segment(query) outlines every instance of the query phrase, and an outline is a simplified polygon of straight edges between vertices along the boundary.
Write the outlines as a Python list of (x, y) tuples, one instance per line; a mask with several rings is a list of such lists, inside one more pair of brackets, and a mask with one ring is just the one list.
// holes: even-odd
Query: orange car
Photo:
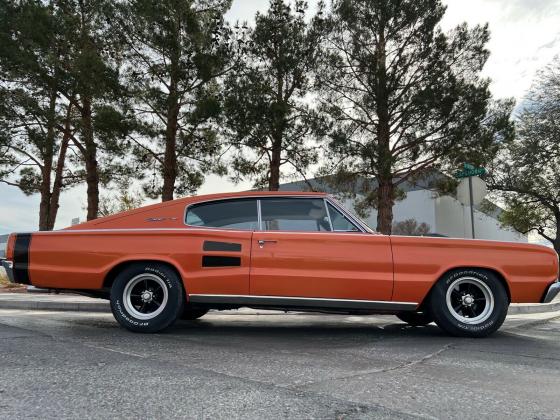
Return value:
[(497, 330), (504, 321), (510, 302), (550, 302), (559, 292), (557, 255), (552, 249), (535, 245), (489, 241), (423, 237), (386, 236), (374, 232), (327, 195), (321, 193), (245, 192), (192, 197), (154, 205), (99, 219), (58, 231), (11, 234), (9, 238), (4, 265), (12, 281), (44, 288), (69, 290), (109, 299), (114, 316), (121, 325), (133, 331), (154, 332), (168, 327), (178, 318), (197, 319), (211, 309), (253, 308), (371, 314), (394, 314), (411, 325), (424, 325), (434, 321), (449, 334), (476, 337), (485, 336)]

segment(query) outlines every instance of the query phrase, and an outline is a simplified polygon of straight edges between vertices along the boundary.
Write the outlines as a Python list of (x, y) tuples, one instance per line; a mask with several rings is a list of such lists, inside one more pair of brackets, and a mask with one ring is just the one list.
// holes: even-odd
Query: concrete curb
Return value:
[(99, 302), (72, 302), (64, 301), (59, 302), (55, 301), (19, 300), (16, 301), (2, 300), (0, 302), (0, 309), (32, 310), (43, 311), (63, 311), (86, 312), (111, 312), (109, 302), (100, 300)]
[[(27, 294), (8, 293), (4, 294), (0, 294), (0, 309), (48, 311), (100, 312), (108, 313), (111, 312), (109, 302), (101, 299), (87, 298), (81, 296), (63, 295), (47, 295)], [(556, 300), (548, 304), (512, 304), (509, 309), (508, 315), (518, 315), (544, 313), (560, 311), (560, 300)]]
[(508, 311), (508, 315), (527, 314), (545, 313), (552, 312), (560, 311), (560, 300), (554, 300), (556, 301), (546, 304), (511, 304)]

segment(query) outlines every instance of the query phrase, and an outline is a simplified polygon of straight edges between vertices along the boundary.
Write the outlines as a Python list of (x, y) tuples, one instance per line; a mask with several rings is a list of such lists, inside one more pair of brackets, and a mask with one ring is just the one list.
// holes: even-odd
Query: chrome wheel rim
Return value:
[(135, 277), (128, 282), (123, 293), (123, 299), (125, 308), (129, 314), (138, 319), (143, 320), (147, 320), (155, 318), (165, 309), (168, 299), (168, 290), (164, 281), (159, 277), (153, 274), (144, 273)]
[(463, 277), (456, 280), (449, 286), (446, 296), (446, 301), (448, 309), (454, 318), (463, 323), (468, 324), (479, 324), (487, 320), (492, 314), (494, 307), (494, 296), (488, 285), (479, 279), (474, 277)]

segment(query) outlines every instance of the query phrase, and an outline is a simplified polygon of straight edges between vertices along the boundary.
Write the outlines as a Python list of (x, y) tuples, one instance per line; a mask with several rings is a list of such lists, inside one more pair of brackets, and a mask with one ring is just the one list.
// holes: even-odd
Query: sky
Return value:
[[(442, 29), (448, 30), (463, 22), (473, 25), (488, 23), (491, 31), (491, 39), (488, 45), (491, 54), (482, 74), (491, 79), (491, 91), (496, 98), (513, 97), (520, 101), (531, 84), (536, 72), (552, 60), (554, 56), (560, 54), (560, 0), (443, 0), (448, 7), (446, 14), (442, 22)], [(15, 231), (31, 231), (37, 229), (39, 199), (38, 195), (26, 196), (16, 188), (0, 184), (0, 234)], [(56, 228), (62, 228), (70, 225), (72, 219), (78, 217), (83, 221), (85, 217), (85, 205), (86, 201), (85, 186), (79, 186), (62, 194)], [(226, 14), (231, 23), (237, 20), (252, 23), (254, 14), (258, 11), (265, 11), (270, 0), (234, 0), (231, 10)], [(233, 184), (227, 180), (216, 176), (209, 176), (198, 193), (202, 194), (229, 191), (238, 191), (250, 188), (250, 183)], [(312, 0), (308, 2), (313, 9), (317, 2)]]

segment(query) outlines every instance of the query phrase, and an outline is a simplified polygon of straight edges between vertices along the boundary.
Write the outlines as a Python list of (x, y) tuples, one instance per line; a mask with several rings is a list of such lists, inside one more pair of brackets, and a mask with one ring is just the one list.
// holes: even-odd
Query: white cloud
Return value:
[(515, 97), (519, 101), (530, 87), (536, 71), (551, 61), (554, 56), (560, 53), (560, 1), (554, 0), (447, 0), (448, 9), (443, 21), (444, 28), (448, 29), (463, 21), (471, 25), (489, 23), (491, 39), (488, 45), (491, 54), (484, 70), (484, 75), (492, 79), (491, 90), (496, 97)]

